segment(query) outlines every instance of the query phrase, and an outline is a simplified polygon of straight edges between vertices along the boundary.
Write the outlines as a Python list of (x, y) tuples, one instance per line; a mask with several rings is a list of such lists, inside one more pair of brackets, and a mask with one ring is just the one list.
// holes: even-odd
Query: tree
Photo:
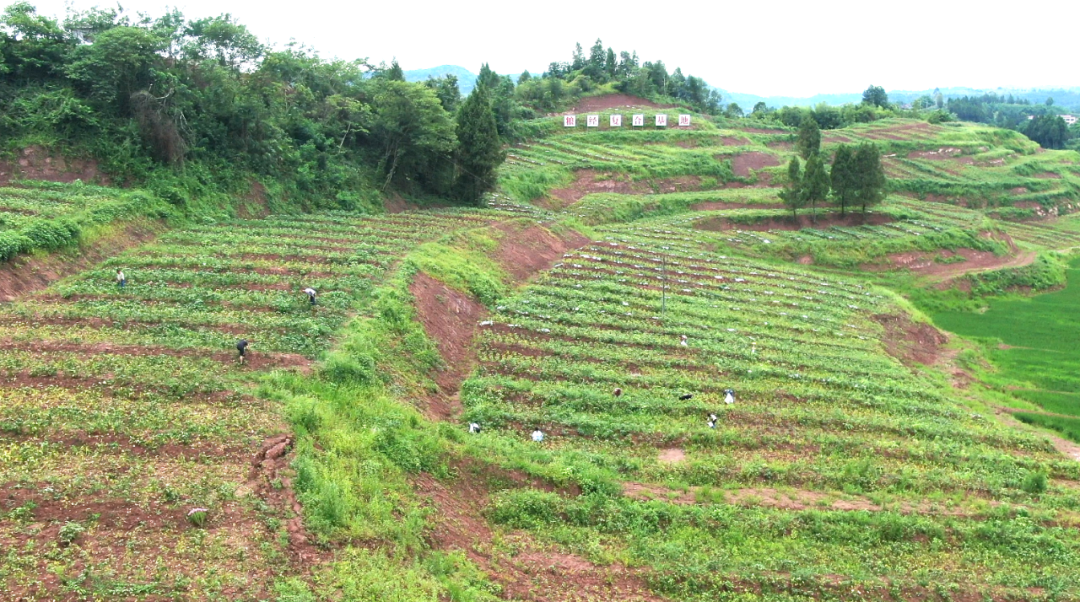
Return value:
[(458, 142), (456, 167), (458, 172), (455, 184), (457, 195), (463, 201), (480, 205), (484, 193), (493, 189), (496, 183), (496, 170), (505, 158), (498, 132), (488, 90), (485, 86), (477, 86), (462, 105), (457, 121), (457, 134)]
[(865, 215), (868, 206), (873, 206), (884, 200), (887, 181), (880, 159), (882, 155), (876, 144), (871, 142), (867, 142), (859, 145), (855, 151), (852, 162), (854, 170), (853, 182), (855, 182), (853, 200), (862, 205), (862, 211)]
[(456, 145), (454, 126), (434, 92), (423, 85), (387, 79), (377, 82), (372, 104), (375, 108), (370, 133), (371, 139), (379, 150), (378, 168), (385, 176), (384, 190), (392, 181), (406, 187), (412, 182), (418, 182), (433, 192), (447, 192), (453, 176), (447, 177), (445, 169), (451, 165), (450, 160)]
[(433, 90), (446, 111), (452, 114), (456, 111), (461, 99), (461, 95), (457, 77), (451, 74), (447, 74), (440, 78), (429, 77), (423, 84)]
[(1045, 148), (1054, 149), (1063, 149), (1071, 136), (1068, 128), (1063, 118), (1057, 115), (1042, 115), (1030, 119), (1022, 131), (1025, 135)]
[(787, 176), (787, 181), (783, 189), (778, 193), (785, 206), (793, 211), (793, 217), (797, 219), (797, 210), (805, 206), (806, 200), (802, 192), (801, 166), (798, 157), (792, 157), (788, 167)]
[(801, 183), (801, 192), (805, 203), (810, 204), (814, 221), (816, 222), (816, 208), (817, 204), (825, 201), (829, 195), (830, 189), (829, 175), (820, 154), (815, 152), (808, 159)]
[(835, 152), (830, 176), (833, 198), (838, 201), (841, 209), (841, 217), (855, 194), (855, 189), (858, 184), (854, 154), (848, 145), (840, 145)]
[(812, 118), (803, 118), (799, 126), (795, 147), (797, 151), (805, 160), (809, 160), (811, 156), (819, 152), (821, 139), (820, 130), (816, 120)]
[(888, 97), (883, 87), (871, 85), (864, 91), (862, 101), (865, 104), (871, 105), (883, 108), (888, 107)]
[(489, 67), (488, 63), (483, 63), (481, 67), (475, 83), (476, 87), (483, 86), (488, 88), (489, 93), (497, 89), (500, 84), (499, 80), (501, 79), (499, 75)]
[(741, 108), (737, 103), (730, 103), (725, 110), (725, 115), (730, 118), (740, 118), (744, 116), (743, 110)]
[(390, 67), (384, 72), (383, 77), (388, 80), (403, 82), (405, 81), (404, 72), (395, 58), (392, 62)]

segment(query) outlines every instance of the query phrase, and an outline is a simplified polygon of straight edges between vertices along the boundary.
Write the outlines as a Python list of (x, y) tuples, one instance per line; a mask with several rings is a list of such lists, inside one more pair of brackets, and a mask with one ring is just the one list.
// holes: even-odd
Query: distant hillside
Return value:
[[(793, 106), (814, 106), (823, 102), (830, 105), (838, 105), (861, 102), (862, 92), (830, 94), (820, 94), (809, 97), (764, 96), (728, 91), (720, 89), (725, 104), (732, 102), (739, 104), (744, 110), (749, 110), (758, 102), (764, 101), (770, 107)], [(946, 99), (967, 96), (980, 96), (987, 93), (994, 93), (1000, 95), (1012, 95), (1018, 99), (1025, 99), (1033, 103), (1042, 103), (1053, 97), (1055, 105), (1066, 107), (1080, 107), (1080, 88), (1056, 89), (1010, 89), (1006, 88), (988, 89), (958, 88), (940, 88), (941, 92)], [(930, 89), (919, 91), (910, 91), (894, 90), (888, 91), (889, 99), (895, 102), (907, 102), (926, 95), (932, 96), (935, 90)]]
[(477, 76), (466, 68), (454, 65), (443, 65), (435, 67), (424, 69), (411, 70), (403, 71), (407, 82), (421, 82), (427, 80), (429, 77), (440, 78), (446, 75), (453, 75), (457, 77), (459, 88), (463, 95), (468, 94), (474, 88)]

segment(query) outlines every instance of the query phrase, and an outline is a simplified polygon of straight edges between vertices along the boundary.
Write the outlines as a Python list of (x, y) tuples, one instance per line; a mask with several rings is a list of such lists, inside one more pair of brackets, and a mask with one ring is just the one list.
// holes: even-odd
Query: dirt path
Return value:
[(1047, 437), (1058, 451), (1062, 454), (1076, 461), (1080, 462), (1080, 445), (1053, 434), (1044, 429), (1037, 429), (1018, 420), (1012, 417), (1012, 413), (1023, 412), (1050, 414), (1046, 412), (1022, 410), (1020, 409), (995, 406), (994, 408), (995, 414), (1001, 422), (1007, 425), (1026, 430), (1033, 430)]
[(971, 274), (998, 270), (1002, 269), (1023, 267), (1032, 264), (1036, 257), (1036, 252), (1026, 251), (1013, 256), (999, 257), (995, 256), (953, 264), (936, 264), (933, 270), (926, 273), (930, 282), (944, 283)]

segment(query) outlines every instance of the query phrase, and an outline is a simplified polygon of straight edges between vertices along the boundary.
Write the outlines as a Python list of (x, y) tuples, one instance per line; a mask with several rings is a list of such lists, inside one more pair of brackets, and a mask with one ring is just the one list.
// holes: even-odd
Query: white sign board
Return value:
[(576, 115), (564, 115), (564, 127), (576, 127)]
[(691, 115), (685, 114), (679, 114), (679, 127), (689, 127), (691, 124)]
[(599, 115), (587, 115), (587, 127), (599, 127)]
[(645, 118), (644, 114), (636, 114), (632, 116), (632, 126), (636, 127), (640, 127), (644, 126)]
[(614, 114), (610, 115), (609, 122), (610, 127), (621, 127), (622, 123), (622, 115)]
[(655, 125), (658, 127), (667, 127), (667, 114), (657, 114), (655, 117)]

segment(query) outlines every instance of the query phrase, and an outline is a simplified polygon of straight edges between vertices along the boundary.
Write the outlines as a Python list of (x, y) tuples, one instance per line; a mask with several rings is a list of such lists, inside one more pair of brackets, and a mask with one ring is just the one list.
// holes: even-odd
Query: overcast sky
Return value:
[[(936, 87), (1015, 88), (1080, 86), (1074, 31), (1080, 18), (1080, 0), (1050, 0), (1006, 7), (986, 0), (942, 0), (927, 2), (891, 2), (820, 0), (760, 2), (598, 2), (558, 0), (534, 3), (508, 1), (420, 2), (409, 0), (362, 2), (306, 1), (281, 3), (251, 0), (180, 0), (174, 3), (189, 19), (230, 13), (261, 39), (280, 46), (292, 39), (316, 49), (324, 58), (368, 58), (374, 62), (396, 58), (405, 70), (455, 64), (476, 72), (484, 61), (499, 73), (540, 72), (553, 60), (568, 61), (576, 41), (587, 51), (597, 37), (616, 50), (636, 50), (641, 60), (664, 60), (670, 71), (677, 67), (725, 90), (764, 95), (810, 96), (817, 93), (859, 92), (871, 83), (892, 90), (918, 90)], [(159, 16), (168, 4), (151, 0), (123, 0), (124, 9)], [(64, 16), (65, 0), (30, 0), (44, 14)], [(74, 0), (75, 9), (112, 5), (116, 3)]]

